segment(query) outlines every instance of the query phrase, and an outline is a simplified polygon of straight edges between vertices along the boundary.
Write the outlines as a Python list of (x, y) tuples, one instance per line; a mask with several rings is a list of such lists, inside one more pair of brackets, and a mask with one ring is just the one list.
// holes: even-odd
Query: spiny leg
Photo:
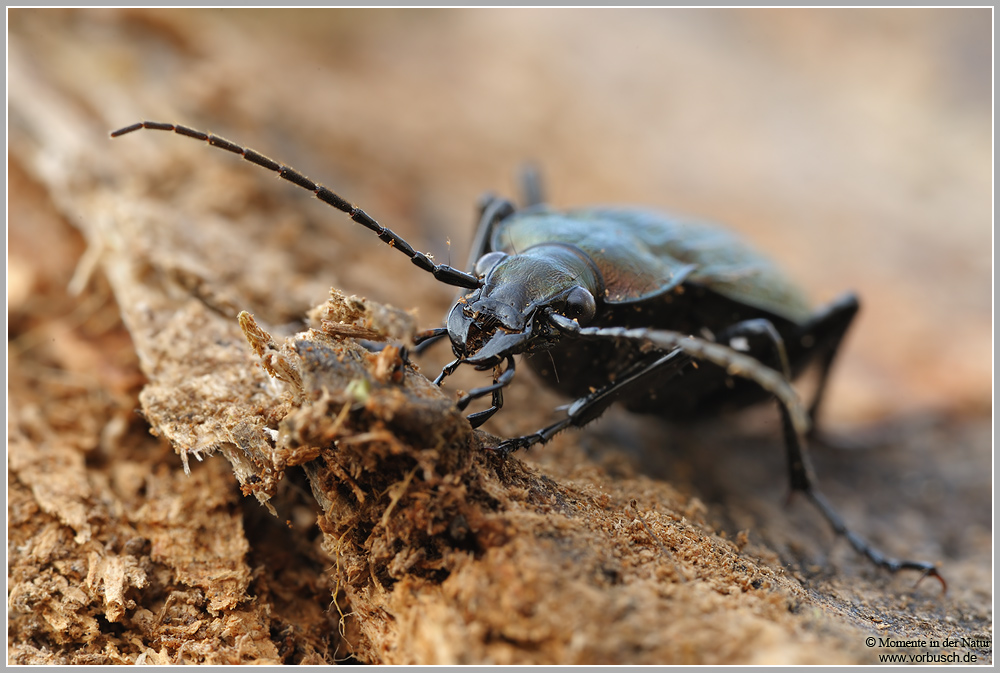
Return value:
[[(692, 358), (706, 360), (724, 368), (730, 375), (743, 377), (755, 382), (765, 390), (775, 395), (780, 409), (787, 454), (791, 488), (804, 493), (826, 519), (836, 533), (845, 536), (855, 550), (878, 566), (892, 573), (906, 569), (923, 571), (921, 579), (929, 575), (936, 577), (946, 591), (947, 584), (932, 562), (901, 560), (887, 557), (847, 527), (843, 520), (813, 484), (814, 478), (806, 450), (805, 437), (809, 429), (808, 419), (797, 396), (785, 377), (761, 362), (719, 344), (664, 330), (612, 328), (582, 328), (576, 323), (562, 316), (550, 314), (549, 321), (564, 333), (582, 338), (624, 338), (640, 342), (645, 341), (663, 348), (673, 348), (682, 351)], [(779, 360), (783, 346), (776, 330), (772, 332), (748, 321), (728, 329), (727, 334), (731, 337), (742, 329), (756, 335), (773, 335), (773, 358)]]
[(792, 489), (803, 493), (830, 524), (835, 533), (845, 537), (857, 553), (867, 558), (877, 566), (891, 573), (895, 573), (901, 570), (917, 570), (923, 572), (917, 583), (928, 576), (933, 576), (941, 583), (943, 592), (947, 592), (947, 583), (934, 564), (929, 562), (896, 559), (886, 556), (862, 537), (848, 528), (841, 516), (830, 504), (822, 493), (813, 485), (814, 477), (810, 463), (799, 433), (794, 432), (787, 408), (779, 401), (788, 458), (791, 485)]
[(144, 121), (113, 131), (110, 137), (115, 138), (142, 129), (172, 131), (180, 135), (203, 141), (211, 145), (242, 156), (248, 161), (276, 173), (282, 178), (302, 188), (312, 192), (320, 200), (347, 214), (352, 220), (374, 232), (383, 242), (407, 255), (416, 266), (430, 273), (438, 280), (447, 284), (471, 289), (479, 287), (480, 281), (473, 275), (446, 265), (434, 264), (427, 254), (415, 250), (407, 242), (389, 229), (382, 226), (364, 211), (326, 188), (312, 181), (294, 169), (279, 163), (249, 148), (244, 148), (218, 136), (182, 126), (168, 123)]
[(644, 360), (635, 364), (616, 376), (614, 381), (575, 401), (569, 408), (565, 417), (545, 427), (530, 435), (505, 440), (495, 449), (505, 454), (528, 448), (539, 443), (544, 444), (559, 432), (569, 427), (581, 427), (599, 417), (606, 409), (623, 395), (634, 390), (640, 390), (654, 378), (661, 383), (677, 375), (692, 360), (678, 349), (650, 360)]

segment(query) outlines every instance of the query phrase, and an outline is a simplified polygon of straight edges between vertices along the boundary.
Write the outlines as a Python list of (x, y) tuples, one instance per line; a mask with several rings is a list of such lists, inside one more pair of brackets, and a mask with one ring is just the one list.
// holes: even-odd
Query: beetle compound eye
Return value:
[(582, 287), (578, 286), (571, 289), (566, 298), (565, 316), (572, 319), (576, 319), (581, 325), (588, 323), (594, 316), (596, 312), (596, 304), (594, 296), (587, 290)]
[(476, 263), (474, 272), (477, 277), (483, 277), (502, 259), (508, 256), (506, 253), (498, 251), (493, 251), (482, 256)]

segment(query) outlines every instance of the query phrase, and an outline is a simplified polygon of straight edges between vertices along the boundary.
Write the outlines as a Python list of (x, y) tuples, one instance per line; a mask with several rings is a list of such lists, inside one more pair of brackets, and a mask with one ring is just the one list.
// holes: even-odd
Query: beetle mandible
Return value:
[[(860, 305), (850, 293), (813, 312), (800, 292), (771, 262), (726, 230), (637, 209), (600, 207), (557, 212), (543, 204), (536, 179), (526, 182), (527, 206), (519, 211), (507, 200), (491, 196), (481, 200), (479, 222), (466, 271), (436, 263), (358, 207), (290, 167), (215, 135), (176, 124), (144, 121), (111, 132), (112, 139), (142, 129), (171, 131), (234, 153), (307, 190), (369, 230), (441, 282), (467, 290), (450, 310), (445, 327), (428, 330), (417, 337), (417, 349), (448, 336), (455, 356), (434, 381), (439, 385), (462, 364), (494, 372), (492, 384), (468, 392), (456, 402), (463, 411), (473, 399), (491, 396), (490, 408), (467, 415), (472, 427), (479, 427), (503, 406), (503, 392), (515, 374), (514, 355), (521, 354), (543, 380), (574, 399), (564, 417), (530, 435), (508, 439), (495, 448), (505, 454), (545, 442), (567, 427), (586, 425), (618, 400), (632, 411), (682, 420), (775, 397), (781, 416), (792, 490), (804, 493), (838, 534), (844, 535), (856, 551), (887, 571), (916, 570), (936, 578), (947, 588), (934, 563), (888, 558), (850, 529), (817, 488), (807, 452), (806, 438), (814, 435), (815, 421), (834, 357)], [(811, 404), (805, 409), (789, 382), (813, 362), (819, 365), (819, 382)]]

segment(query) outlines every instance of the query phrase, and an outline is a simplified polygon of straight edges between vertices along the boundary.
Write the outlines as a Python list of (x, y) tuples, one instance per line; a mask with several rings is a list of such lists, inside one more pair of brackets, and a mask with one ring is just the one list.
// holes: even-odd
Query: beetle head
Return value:
[(482, 369), (493, 366), (509, 355), (547, 349), (558, 340), (560, 333), (551, 327), (545, 315), (552, 312), (586, 323), (593, 317), (596, 310), (595, 296), (601, 296), (602, 286), (600, 275), (587, 255), (575, 247), (561, 244), (548, 244), (533, 247), (515, 256), (500, 252), (487, 253), (476, 265), (476, 274), (483, 278), (481, 287), (459, 300), (449, 314), (447, 326), (455, 354), (461, 360)]

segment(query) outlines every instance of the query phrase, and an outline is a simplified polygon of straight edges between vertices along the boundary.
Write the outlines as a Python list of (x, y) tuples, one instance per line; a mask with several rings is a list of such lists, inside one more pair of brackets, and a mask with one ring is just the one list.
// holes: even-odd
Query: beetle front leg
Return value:
[(645, 360), (635, 364), (615, 377), (614, 381), (577, 400), (569, 407), (566, 417), (532, 434), (506, 440), (496, 447), (496, 450), (509, 454), (522, 449), (527, 449), (536, 444), (544, 444), (559, 432), (569, 427), (581, 427), (596, 419), (612, 404), (629, 391), (642, 389), (654, 378), (658, 381), (668, 380), (679, 374), (685, 366), (691, 362), (691, 358), (678, 349), (661, 355), (653, 360)]
[(415, 355), (420, 355), (432, 345), (444, 337), (448, 336), (448, 330), (444, 327), (439, 328), (432, 328), (424, 331), (418, 334), (414, 337), (414, 347), (412, 351)]
[(484, 411), (474, 413), (467, 416), (473, 428), (478, 428), (502, 408), (503, 402), (502, 390), (513, 380), (515, 369), (513, 357), (509, 355), (506, 359), (506, 367), (504, 371), (495, 377), (491, 385), (474, 389), (458, 400), (456, 405), (459, 410), (464, 410), (472, 400), (482, 397), (488, 394), (492, 394), (492, 406)]

